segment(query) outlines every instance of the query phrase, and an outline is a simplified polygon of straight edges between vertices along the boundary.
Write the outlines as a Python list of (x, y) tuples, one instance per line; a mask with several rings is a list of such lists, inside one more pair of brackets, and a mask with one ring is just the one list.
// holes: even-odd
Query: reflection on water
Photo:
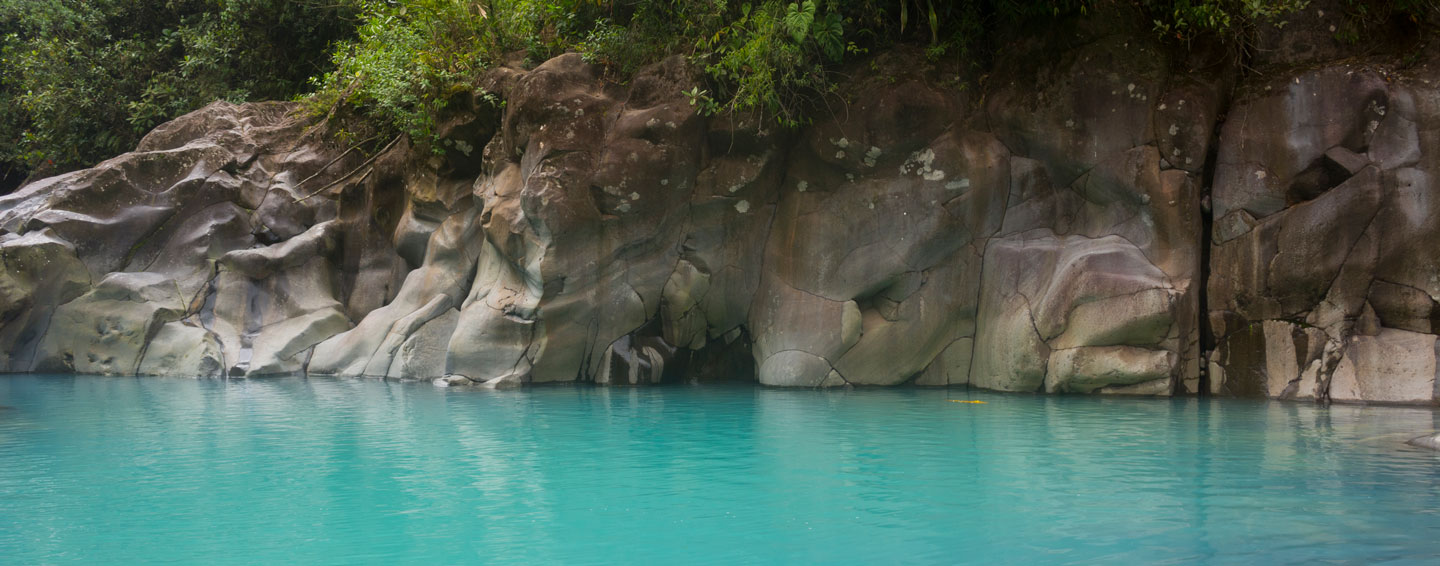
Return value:
[[(376, 381), (291, 379), (240, 381), (0, 376), (0, 417), (0, 562), (411, 563), (992, 563), (1312, 563), (1316, 561), (1434, 563), (1440, 549), (1440, 455), (1405, 446), (1403, 440), (1440, 427), (1433, 410), (1234, 401), (1114, 399), (1051, 397), (902, 389), (832, 392), (736, 387), (621, 389), (558, 387), (518, 391), (472, 391)], [(947, 403), (950, 398), (983, 399), (985, 404)]]

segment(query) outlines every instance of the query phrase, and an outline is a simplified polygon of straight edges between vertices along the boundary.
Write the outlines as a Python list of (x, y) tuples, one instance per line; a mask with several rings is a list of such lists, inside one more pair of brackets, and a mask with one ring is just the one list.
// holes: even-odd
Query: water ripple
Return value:
[[(1440, 550), (1440, 455), (1403, 446), (1407, 437), (1438, 427), (1434, 410), (1385, 407), (1331, 407), (1244, 401), (1101, 399), (914, 390), (797, 391), (744, 387), (621, 389), (558, 387), (517, 392), (451, 390), (378, 381), (292, 379), (237, 381), (11, 376), (1, 379), (0, 439), (0, 563), (380, 563), (611, 564), (619, 562), (709, 564), (1157, 563), (1166, 564), (1435, 563)], [(948, 403), (951, 398), (983, 400), (984, 404)]]

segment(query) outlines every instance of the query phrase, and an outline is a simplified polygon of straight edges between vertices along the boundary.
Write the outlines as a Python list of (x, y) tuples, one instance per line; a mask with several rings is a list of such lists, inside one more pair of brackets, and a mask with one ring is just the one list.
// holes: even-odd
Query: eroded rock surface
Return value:
[(1440, 147), (1440, 75), (1424, 62), (1405, 69), (1336, 56), (1330, 43), (1273, 52), (1265, 73), (1250, 73), (1202, 49), (1178, 56), (1140, 26), (1091, 17), (1010, 46), (983, 83), (932, 64), (918, 51), (898, 47), (855, 65), (834, 92), (836, 108), (799, 131), (781, 131), (747, 116), (699, 116), (682, 93), (699, 85), (700, 74), (679, 56), (642, 70), (626, 85), (612, 84), (574, 53), (529, 69), (495, 68), (480, 85), (507, 103), (458, 94), (441, 116), (440, 154), (397, 140), (375, 154), (336, 145), (289, 104), (213, 105), (160, 127), (131, 152), (86, 170), (32, 183), (0, 202), (0, 371), (219, 376), (294, 374), (378, 377), (493, 387), (576, 381), (625, 386), (743, 376), (767, 385), (801, 387), (872, 385), (973, 386), (1004, 391), (1160, 395), (1212, 393), (1318, 400), (1429, 403), (1435, 400), (1440, 306), (1440, 199), (1431, 198)]
[(1440, 256), (1433, 251), (1440, 235), (1435, 180), (1440, 164), (1434, 157), (1440, 149), (1440, 99), (1434, 87), (1440, 76), (1429, 63), (1399, 72), (1380, 65), (1353, 62), (1247, 79), (1222, 130), (1213, 192), (1216, 230), (1213, 240), (1208, 315), (1219, 345), (1212, 359), (1210, 385), (1215, 392), (1288, 398), (1433, 404), (1436, 394), (1436, 328), (1430, 321), (1440, 295)]

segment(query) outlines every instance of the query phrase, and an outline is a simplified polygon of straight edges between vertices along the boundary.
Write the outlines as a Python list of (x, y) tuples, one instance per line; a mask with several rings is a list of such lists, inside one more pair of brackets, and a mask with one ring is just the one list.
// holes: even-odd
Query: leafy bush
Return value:
[(476, 5), (448, 0), (421, 0), (400, 5), (380, 0), (368, 0), (363, 3), (363, 21), (356, 39), (339, 47), (333, 57), (334, 69), (315, 81), (318, 91), (312, 99), (312, 107), (322, 112), (340, 105), (350, 105), (374, 120), (385, 130), (407, 134), (419, 141), (432, 138), (434, 118), (447, 98), (453, 85), (493, 62), (493, 50), (487, 49), (485, 39), (489, 30), (483, 10)]
[(720, 29), (711, 38), (701, 38), (699, 59), (707, 62), (706, 71), (720, 86), (723, 97), (722, 110), (763, 112), (783, 125), (796, 125), (804, 121), (800, 105), (809, 95), (822, 94), (830, 87), (824, 66), (828, 62), (839, 62), (844, 54), (844, 31), (841, 16), (831, 9), (818, 16), (814, 0), (786, 3), (775, 0), (768, 0), (752, 10), (749, 4), (742, 7), (740, 17)]
[(1247, 41), (1257, 25), (1276, 24), (1283, 17), (1306, 7), (1310, 0), (1147, 0), (1142, 4), (1156, 13), (1155, 28), (1163, 35), (1173, 35), (1176, 39), (1187, 40), (1203, 34), (1212, 34), (1231, 39), (1239, 43)]

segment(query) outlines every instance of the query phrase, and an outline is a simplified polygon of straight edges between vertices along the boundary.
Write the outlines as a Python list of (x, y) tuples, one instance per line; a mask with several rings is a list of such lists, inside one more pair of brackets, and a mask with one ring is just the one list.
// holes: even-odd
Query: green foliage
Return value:
[(351, 8), (325, 0), (0, 0), (0, 50), (4, 71), (0, 79), (0, 162), (7, 168), (37, 168), (44, 174), (77, 168), (133, 148), (139, 137), (159, 123), (218, 99), (236, 100), (288, 98), (306, 91), (308, 78), (325, 68), (329, 43), (352, 32)]
[(1187, 41), (1201, 34), (1211, 34), (1245, 41), (1256, 25), (1276, 25), (1285, 16), (1305, 8), (1310, 0), (1148, 0), (1143, 4), (1156, 12), (1155, 27), (1160, 34)]
[(817, 16), (817, 8), (813, 1), (784, 3), (778, 0), (768, 0), (753, 8), (748, 4), (742, 6), (739, 18), (698, 41), (696, 59), (707, 64), (705, 69), (724, 94), (720, 109), (741, 112), (757, 112), (771, 117), (782, 125), (792, 126), (805, 122), (803, 107), (807, 99), (824, 94), (831, 87), (824, 64), (839, 61), (843, 55), (843, 22), (833, 9)]
[[(981, 74), (1005, 41), (1005, 30), (1023, 29), (1040, 19), (1080, 16), (1103, 10), (1139, 10), (1163, 37), (1183, 43), (1204, 35), (1242, 46), (1261, 25), (1278, 25), (1307, 0), (0, 0), (0, 179), (14, 177), (14, 170), (38, 167), (52, 173), (78, 167), (131, 148), (141, 134), (161, 122), (216, 99), (238, 100), (288, 98), (314, 88), (309, 104), (317, 115), (359, 117), (364, 128), (379, 134), (406, 134), (419, 143), (434, 141), (435, 117), (456, 93), (472, 89), (478, 75), (505, 60), (532, 65), (569, 50), (605, 68), (609, 79), (623, 82), (643, 66), (675, 53), (687, 57), (705, 72), (706, 84), (685, 93), (698, 113), (752, 113), (786, 126), (798, 125), (832, 90), (837, 67), (856, 55), (898, 43), (923, 45), (929, 59)], [(1357, 42), (1366, 26), (1397, 21), (1433, 25), (1440, 0), (1343, 0), (1348, 18), (1336, 35)]]
[(487, 47), (492, 30), (478, 5), (447, 0), (422, 0), (400, 4), (377, 0), (363, 0), (363, 21), (356, 39), (340, 46), (333, 55), (334, 70), (316, 80), (317, 94), (311, 98), (312, 107), (323, 113), (342, 105), (348, 105), (374, 120), (384, 130), (408, 134), (418, 141), (431, 140), (436, 115), (463, 79), (473, 76), (491, 62), (493, 54)]

